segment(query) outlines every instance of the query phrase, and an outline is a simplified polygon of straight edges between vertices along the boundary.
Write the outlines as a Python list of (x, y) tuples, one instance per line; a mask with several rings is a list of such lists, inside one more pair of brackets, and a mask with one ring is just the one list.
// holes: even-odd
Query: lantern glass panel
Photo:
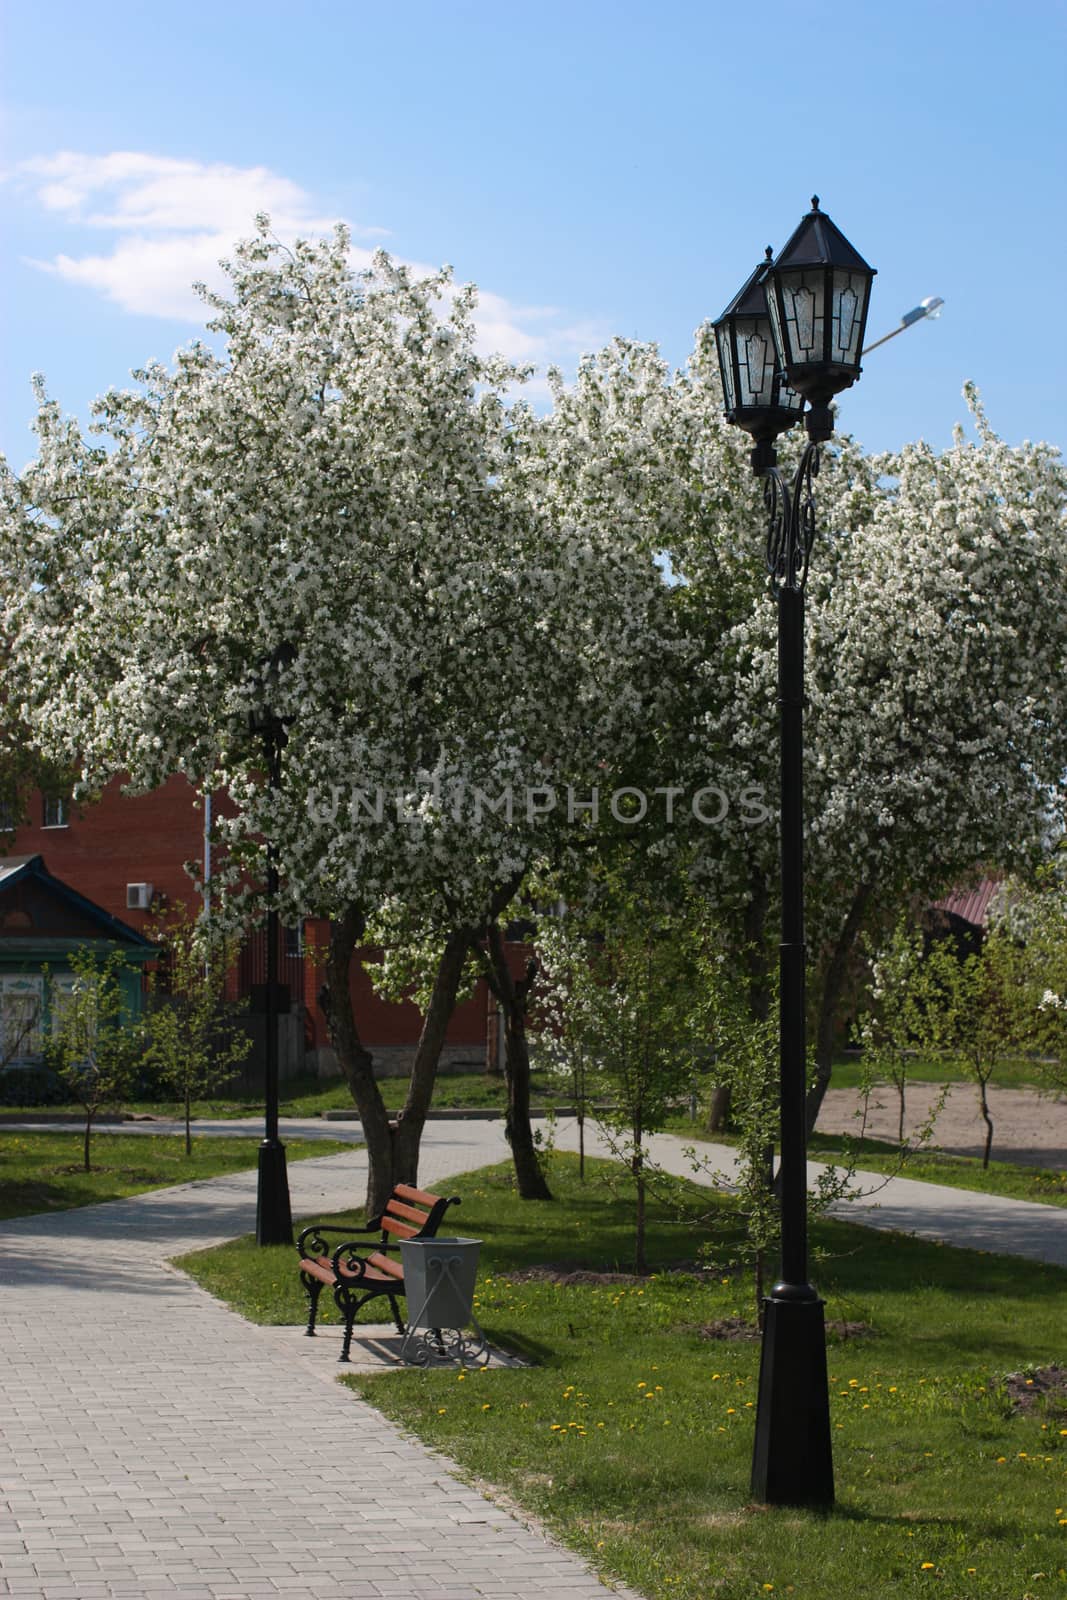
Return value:
[(778, 406), (787, 410), (794, 411), (799, 415), (804, 407), (804, 397), (789, 387), (782, 374), (779, 383), (779, 387), (775, 402)]
[(779, 330), (783, 335), (783, 351), (790, 366), (824, 361), (825, 315), (825, 274), (822, 270), (783, 272), (781, 279), (781, 297), (785, 326)]
[(737, 404), (735, 391), (731, 329), (730, 325), (727, 321), (715, 329), (718, 346), (719, 362), (727, 411), (733, 410)]
[(868, 281), (865, 275), (836, 270), (833, 279), (833, 312), (831, 326), (830, 360), (836, 364), (852, 366), (859, 364), (860, 354), (859, 346), (864, 319), (865, 301), (868, 290)]
[(737, 319), (735, 335), (740, 385), (739, 404), (745, 407), (769, 407), (775, 403), (774, 389), (777, 370), (777, 359), (767, 318)]

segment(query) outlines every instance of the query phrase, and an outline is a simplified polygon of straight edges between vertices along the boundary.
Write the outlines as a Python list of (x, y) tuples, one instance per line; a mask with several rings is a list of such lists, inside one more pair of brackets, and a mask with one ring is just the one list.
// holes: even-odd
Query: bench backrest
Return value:
[(374, 1225), (382, 1228), (382, 1242), (387, 1243), (390, 1238), (397, 1240), (434, 1237), (447, 1208), (460, 1203), (459, 1197), (441, 1197), (404, 1184), (396, 1185), (383, 1213)]

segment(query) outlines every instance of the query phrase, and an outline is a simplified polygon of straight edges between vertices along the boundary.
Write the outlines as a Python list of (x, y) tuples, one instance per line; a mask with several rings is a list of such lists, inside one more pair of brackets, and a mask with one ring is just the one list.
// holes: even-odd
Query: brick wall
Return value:
[[(151, 913), (126, 908), (127, 883), (150, 883), (165, 907), (199, 908), (199, 894), (182, 864), (187, 861), (203, 862), (204, 814), (193, 788), (177, 775), (147, 796), (124, 796), (119, 781), (110, 784), (96, 803), (80, 809), (71, 805), (66, 827), (44, 827), (44, 798), (36, 793), (31, 799), (29, 823), (6, 842), (8, 855), (41, 854), (50, 873), (139, 931), (148, 931), (154, 921)], [(379, 1051), (383, 1062), (400, 1060), (418, 1040), (422, 1018), (413, 1003), (387, 1004), (375, 994), (363, 964), (353, 963), (351, 993), (361, 1036), (370, 1050)], [(308, 920), (303, 941), (309, 956), (303, 966), (302, 993), (293, 991), (293, 1003), (305, 1007), (304, 1041), (309, 1051), (320, 1052), (327, 1048), (327, 1030), (317, 996), (325, 978), (313, 955), (328, 943), (327, 923)], [(480, 982), (473, 996), (456, 1007), (446, 1034), (449, 1058), (484, 1061), (489, 1010), (486, 986)]]

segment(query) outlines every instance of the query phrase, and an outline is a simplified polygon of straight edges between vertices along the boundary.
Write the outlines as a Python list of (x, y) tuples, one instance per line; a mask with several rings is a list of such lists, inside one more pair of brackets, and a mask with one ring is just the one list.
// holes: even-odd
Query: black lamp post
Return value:
[[(752, 469), (762, 479), (769, 518), (767, 552), (771, 591), (777, 601), (781, 769), (780, 1126), (781, 1275), (764, 1304), (764, 1324), (751, 1490), (764, 1503), (829, 1506), (834, 1497), (823, 1305), (807, 1278), (806, 1059), (803, 820), (804, 588), (815, 529), (814, 483), (821, 446), (833, 434), (832, 397), (857, 380), (873, 272), (819, 207), (818, 197), (776, 260), (771, 251), (715, 325), (728, 419), (753, 435)], [(790, 488), (777, 468), (774, 440), (803, 416), (808, 439)]]
[[(279, 882), (275, 841), (267, 839), (267, 893), (268, 897), (266, 978), (264, 1004), (266, 1037), (265, 1050), (265, 1134), (258, 1151), (258, 1173), (256, 1239), (258, 1245), (293, 1244), (292, 1224), (285, 1151), (279, 1132), (278, 1016), (283, 1008), (288, 1010), (288, 989), (278, 983), (278, 945), (279, 925), (277, 902)], [(287, 741), (286, 726), (271, 704), (271, 682), (292, 659), (292, 647), (282, 644), (263, 665), (260, 687), (260, 705), (249, 717), (250, 731), (262, 739), (267, 763), (267, 781), (272, 794), (280, 788), (282, 752)]]

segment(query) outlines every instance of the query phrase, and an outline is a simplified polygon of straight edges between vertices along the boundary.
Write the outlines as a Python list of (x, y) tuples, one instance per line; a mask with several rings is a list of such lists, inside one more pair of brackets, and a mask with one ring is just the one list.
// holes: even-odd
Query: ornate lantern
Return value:
[(853, 384), (860, 375), (860, 359), (874, 272), (830, 219), (819, 211), (818, 196), (814, 196), (812, 206), (766, 274), (766, 297), (778, 358), (789, 385), (818, 409), (826, 409), (832, 396)]
[(727, 419), (750, 433), (757, 442), (771, 441), (800, 420), (804, 398), (785, 384), (775, 346), (764, 285), (774, 252), (768, 247), (765, 261), (760, 263), (714, 325)]

